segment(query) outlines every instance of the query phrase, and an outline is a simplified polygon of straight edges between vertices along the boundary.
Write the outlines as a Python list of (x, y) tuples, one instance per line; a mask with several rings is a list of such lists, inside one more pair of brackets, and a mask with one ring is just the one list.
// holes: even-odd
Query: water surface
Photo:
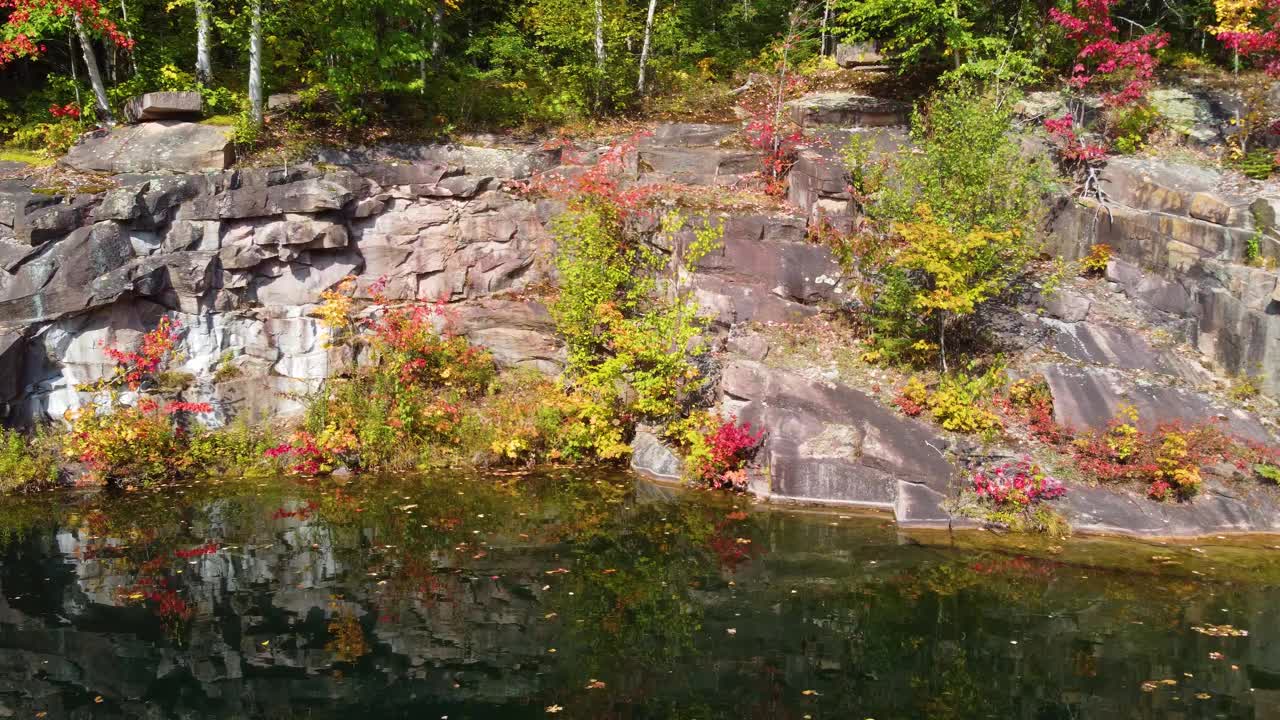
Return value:
[(0, 716), (60, 718), (1028, 718), (1280, 718), (1280, 554), (1265, 543), (1211, 540), (1194, 546), (1076, 539), (1054, 545), (1031, 539), (902, 532), (884, 517), (762, 509), (741, 498), (671, 491), (621, 478), (568, 473), (543, 476), (412, 478), (313, 483), (277, 480), (211, 482), (153, 492), (48, 495), (0, 501)]

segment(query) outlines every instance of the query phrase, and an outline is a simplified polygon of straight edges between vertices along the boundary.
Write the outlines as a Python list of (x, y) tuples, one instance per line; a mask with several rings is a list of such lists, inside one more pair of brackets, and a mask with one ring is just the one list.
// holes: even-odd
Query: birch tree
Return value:
[(650, 0), (648, 7), (647, 17), (646, 21), (641, 54), (639, 62), (639, 69), (637, 90), (640, 95), (644, 95), (646, 88), (646, 70), (650, 51), (652, 31), (654, 22), (657, 0)]
[(209, 85), (212, 80), (212, 67), (210, 45), (210, 28), (208, 0), (194, 0), (194, 5), (196, 21), (196, 36), (197, 40), (196, 53), (196, 77), (198, 82), (203, 85)]
[(108, 126), (116, 124), (111, 109), (90, 34), (79, 12), (74, 12), (72, 16), (76, 34), (79, 40), (91, 85), (95, 98), (96, 111), (100, 120)]
[(250, 103), (250, 119), (255, 127), (261, 127), (264, 120), (262, 68), (263, 41), (262, 32), (262, 0), (251, 0), (251, 19), (249, 53), (249, 71), (248, 88)]

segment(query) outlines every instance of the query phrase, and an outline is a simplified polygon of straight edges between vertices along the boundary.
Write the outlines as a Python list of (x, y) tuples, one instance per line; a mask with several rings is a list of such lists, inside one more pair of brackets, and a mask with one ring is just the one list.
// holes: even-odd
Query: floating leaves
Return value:
[(561, 712), (564, 708), (556, 703), (545, 708), (546, 713), (553, 714)]
[(1202, 626), (1192, 626), (1192, 631), (1202, 634), (1215, 637), (1246, 637), (1250, 634), (1247, 630), (1239, 629), (1231, 625), (1206, 625)]
[(606, 688), (606, 683), (602, 681), (595, 679), (590, 679), (588, 683), (584, 688), (590, 690), (597, 689), (602, 689)]

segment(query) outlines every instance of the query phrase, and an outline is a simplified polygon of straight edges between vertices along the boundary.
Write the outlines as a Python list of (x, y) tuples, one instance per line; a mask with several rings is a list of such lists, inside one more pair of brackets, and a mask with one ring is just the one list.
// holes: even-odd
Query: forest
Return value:
[[(815, 70), (840, 42), (875, 41), (897, 69), (896, 93), (912, 100), (943, 76), (964, 76), (1046, 87), (1071, 74), (1079, 47), (1070, 36), (1079, 30), (1050, 21), (1050, 13), (1068, 10), (1072, 3), (1041, 0), (804, 0), (596, 0), (587, 3), (570, 0), (317, 0), (3, 0), (0, 11), (0, 139), (15, 148), (62, 150), (87, 124), (114, 122), (128, 97), (150, 91), (200, 89), (208, 112), (236, 124), (241, 140), (255, 140), (270, 94), (296, 94), (313, 124), (353, 134), (444, 135), (461, 130), (539, 128), (599, 118), (723, 114), (753, 72), (773, 72), (780, 62)], [(1157, 38), (1165, 56), (1186, 55), (1228, 67), (1242, 55), (1231, 35), (1264, 15), (1270, 3), (1220, 0), (1221, 13), (1210, 0), (1081, 2), (1082, 9), (1098, 6), (1114, 16), (1116, 42)], [(1249, 63), (1263, 48), (1249, 40)]]

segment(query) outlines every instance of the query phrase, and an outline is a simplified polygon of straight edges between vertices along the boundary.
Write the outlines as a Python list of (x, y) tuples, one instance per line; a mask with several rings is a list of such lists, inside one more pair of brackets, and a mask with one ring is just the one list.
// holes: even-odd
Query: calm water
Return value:
[(760, 510), (740, 498), (678, 493), (623, 480), (559, 476), (303, 484), (286, 481), (209, 483), (161, 492), (0, 500), (0, 717), (93, 718), (1026, 718), (1280, 718), (1280, 551), (1219, 540), (1193, 547), (1078, 540), (1019, 548), (1032, 540), (903, 533), (880, 517)]

